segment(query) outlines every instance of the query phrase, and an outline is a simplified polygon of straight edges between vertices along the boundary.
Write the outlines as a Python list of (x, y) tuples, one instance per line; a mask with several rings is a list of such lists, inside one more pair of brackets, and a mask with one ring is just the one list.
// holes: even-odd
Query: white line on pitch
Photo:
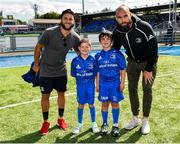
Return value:
[[(0, 107), (0, 111), (2, 109), (4, 109), (17, 106), (21, 105), (30, 104), (28, 103), (33, 103), (41, 101), (41, 99), (36, 99), (38, 100), (34, 100), (20, 103), (12, 104), (6, 106)], [(74, 92), (72, 93), (66, 94), (66, 96), (72, 95), (77, 93)], [(53, 99), (58, 97), (56, 96), (52, 97), (49, 98), (52, 99)]]
[[(29, 103), (35, 103), (35, 102), (38, 102), (41, 101), (41, 99), (33, 100), (32, 101), (22, 102), (22, 103), (10, 104), (11, 105), (3, 106), (3, 107), (0, 107), (0, 111), (1, 109), (6, 109), (6, 108), (15, 107), (15, 106), (19, 106), (19, 105), (25, 105), (25, 104), (29, 104)], [(163, 75), (156, 76), (160, 78), (161, 77), (171, 76), (171, 75), (180, 74), (180, 72), (174, 72), (175, 73), (163, 74)], [(73, 93), (66, 94), (68, 96), (68, 95), (73, 95), (73, 94), (76, 94), (74, 91)], [(50, 99), (57, 98), (57, 96), (54, 96), (54, 97), (50, 97)], [(127, 82), (127, 81), (126, 81)], [(126, 83), (127, 84), (127, 83)]]

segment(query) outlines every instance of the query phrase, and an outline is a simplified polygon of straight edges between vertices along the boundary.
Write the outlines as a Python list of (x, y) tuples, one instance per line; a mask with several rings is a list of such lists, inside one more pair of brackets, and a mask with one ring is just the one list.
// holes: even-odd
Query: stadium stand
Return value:
[[(106, 28), (108, 30), (112, 31), (114, 28), (116, 24), (116, 22), (114, 18), (112, 19), (106, 19), (94, 20), (88, 23), (83, 27), (81, 32), (85, 32), (89, 33), (94, 32), (96, 33), (101, 31), (102, 27)], [(168, 22), (168, 14), (156, 14), (152, 15), (145, 15), (139, 16), (141, 19), (147, 21), (152, 27), (156, 27), (158, 25), (162, 24), (164, 22)]]
[(115, 21), (114, 19), (109, 19), (105, 20), (96, 20), (89, 23), (82, 29), (82, 32), (100, 32), (102, 28), (103, 27), (109, 30), (113, 30), (114, 27), (116, 22)]
[[(81, 33), (96, 33), (100, 32), (102, 27), (104, 27), (109, 30), (112, 31), (114, 28), (116, 24), (115, 17), (114, 19), (115, 11), (110, 11), (112, 12), (102, 12), (91, 14), (86, 14), (81, 16), (81, 22), (82, 20), (81, 27)], [(159, 25), (163, 25), (161, 24), (169, 21), (169, 4), (164, 4), (166, 5), (160, 5), (147, 7), (137, 8), (132, 9), (130, 10), (141, 18), (141, 19), (146, 21), (151, 24), (152, 27), (155, 28)], [(180, 10), (180, 3), (177, 3), (177, 14)], [(180, 18), (179, 19), (179, 15), (178, 14), (177, 21), (177, 26), (179, 26), (180, 24), (178, 23)], [(172, 11), (170, 17), (171, 17), (171, 21), (174, 16), (174, 14)]]

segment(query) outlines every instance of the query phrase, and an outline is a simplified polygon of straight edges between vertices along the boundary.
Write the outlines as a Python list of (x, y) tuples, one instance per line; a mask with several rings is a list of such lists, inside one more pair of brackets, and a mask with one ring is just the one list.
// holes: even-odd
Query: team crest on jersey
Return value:
[(135, 42), (138, 43), (142, 43), (142, 39), (139, 37), (137, 38), (136, 38)]
[(110, 56), (111, 59), (115, 59), (116, 57), (114, 53)]
[(80, 65), (78, 65), (77, 64), (76, 69), (81, 69)]
[(88, 65), (88, 69), (93, 69), (93, 64), (92, 63)]

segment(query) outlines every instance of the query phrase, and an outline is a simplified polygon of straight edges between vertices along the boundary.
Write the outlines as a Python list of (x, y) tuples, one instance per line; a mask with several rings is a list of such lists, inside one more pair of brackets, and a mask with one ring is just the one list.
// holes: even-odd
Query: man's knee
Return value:
[(58, 94), (59, 99), (60, 98), (64, 98), (65, 96), (65, 92), (57, 92)]
[(44, 101), (49, 101), (50, 94), (42, 94), (42, 96), (41, 100)]

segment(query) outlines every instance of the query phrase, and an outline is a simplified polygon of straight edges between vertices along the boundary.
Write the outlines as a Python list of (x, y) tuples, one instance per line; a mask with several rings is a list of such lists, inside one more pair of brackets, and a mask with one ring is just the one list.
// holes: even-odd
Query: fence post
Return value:
[(10, 38), (10, 49), (13, 51), (17, 50), (16, 49), (16, 37), (13, 35), (11, 35)]
[(4, 52), (4, 51), (6, 47), (6, 42), (5, 44), (6, 40), (5, 42), (5, 36), (1, 36), (0, 34), (0, 52)]

